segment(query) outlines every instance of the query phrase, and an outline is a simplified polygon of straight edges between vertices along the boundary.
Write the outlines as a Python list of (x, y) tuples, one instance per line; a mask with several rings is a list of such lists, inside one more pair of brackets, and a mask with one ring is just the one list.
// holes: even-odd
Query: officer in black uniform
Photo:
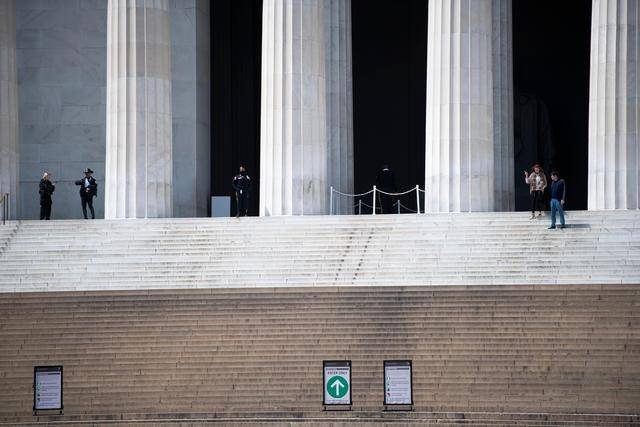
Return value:
[(97, 184), (96, 179), (92, 177), (93, 172), (90, 168), (86, 168), (84, 172), (85, 176), (83, 179), (75, 181), (75, 185), (81, 186), (79, 190), (84, 218), (84, 219), (88, 219), (86, 209), (88, 204), (91, 213), (92, 219), (95, 219), (95, 213), (93, 205), (93, 197), (97, 196)]
[(55, 185), (51, 182), (49, 173), (45, 172), (39, 184), (40, 204), (40, 220), (50, 220), (52, 204), (52, 195), (55, 190)]
[(247, 175), (245, 167), (240, 165), (239, 172), (233, 179), (232, 185), (234, 190), (235, 190), (237, 203), (237, 213), (236, 217), (247, 216), (249, 199), (250, 194), (251, 184), (250, 177)]

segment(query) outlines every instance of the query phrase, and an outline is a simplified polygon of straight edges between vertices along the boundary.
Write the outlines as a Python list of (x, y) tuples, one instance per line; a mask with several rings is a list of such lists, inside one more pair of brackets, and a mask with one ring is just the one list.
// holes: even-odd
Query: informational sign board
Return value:
[(324, 405), (352, 405), (351, 394), (351, 361), (323, 361), (323, 393), (324, 397), (323, 401)]
[(412, 405), (412, 366), (411, 361), (407, 360), (384, 361), (384, 405)]
[(45, 366), (34, 368), (34, 410), (63, 410), (63, 370), (62, 366)]

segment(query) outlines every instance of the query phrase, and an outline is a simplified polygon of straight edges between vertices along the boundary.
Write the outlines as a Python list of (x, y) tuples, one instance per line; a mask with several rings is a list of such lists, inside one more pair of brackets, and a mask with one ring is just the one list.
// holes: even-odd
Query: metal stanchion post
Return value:
[(331, 186), (330, 189), (330, 210), (329, 215), (333, 215), (333, 186)]
[(416, 199), (417, 213), (420, 214), (420, 200), (419, 193), (420, 195), (419, 185), (416, 185)]
[(358, 215), (362, 215), (362, 199), (359, 199), (358, 206)]
[(372, 207), (373, 205), (372, 211), (372, 215), (376, 215), (376, 185), (374, 185), (373, 188), (373, 200)]
[(396, 202), (397, 206), (397, 213), (400, 214), (401, 212), (401, 204), (399, 200)]

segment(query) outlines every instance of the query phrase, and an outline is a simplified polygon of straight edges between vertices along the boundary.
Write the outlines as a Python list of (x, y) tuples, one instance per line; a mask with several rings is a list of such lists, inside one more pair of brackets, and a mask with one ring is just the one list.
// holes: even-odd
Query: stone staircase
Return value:
[[(638, 425), (640, 418), (640, 286), (611, 284), (607, 285), (361, 287), (221, 289), (22, 293), (0, 293), (0, 421), (12, 425), (21, 422), (124, 422), (220, 422), (248, 424), (260, 421), (293, 425), (314, 422), (321, 426), (348, 420), (414, 423), (497, 425)], [(414, 412), (410, 414), (383, 413), (382, 360), (407, 358), (413, 361)], [(33, 366), (64, 365), (64, 416), (31, 416)], [(352, 360), (353, 407), (351, 412), (324, 412), (322, 406), (322, 360)]]
[[(99, 425), (112, 422), (130, 425), (168, 425), (341, 426), (347, 424), (529, 426), (640, 426), (640, 211), (620, 212), (568, 212), (568, 229), (547, 231), (548, 221), (528, 220), (527, 213), (149, 220), (14, 222), (0, 228), (0, 425)], [(387, 359), (412, 359), (415, 404), (411, 413), (387, 412), (382, 405), (382, 362)], [(322, 410), (322, 360), (352, 360), (353, 408), (348, 413)], [(34, 365), (64, 365), (64, 414), (32, 415)]]
[(288, 217), (256, 218), (94, 221), (24, 221), (7, 227), (9, 232), (0, 233), (0, 292), (252, 287), (442, 285), (631, 283), (640, 285), (640, 211), (568, 212), (569, 229), (547, 231), (548, 219), (529, 221), (527, 213), (482, 213), (464, 214)]

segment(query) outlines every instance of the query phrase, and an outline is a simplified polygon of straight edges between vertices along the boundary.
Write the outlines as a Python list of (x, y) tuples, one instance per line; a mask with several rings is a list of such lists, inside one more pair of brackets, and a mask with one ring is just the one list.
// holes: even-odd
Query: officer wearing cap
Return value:
[(236, 217), (247, 216), (249, 199), (249, 195), (251, 186), (251, 181), (248, 175), (244, 166), (240, 166), (238, 175), (234, 176), (232, 183), (233, 189), (235, 190), (237, 203), (237, 213)]
[(88, 205), (91, 213), (92, 219), (95, 219), (95, 214), (93, 206), (93, 197), (97, 197), (97, 184), (96, 179), (92, 177), (93, 172), (90, 168), (86, 168), (84, 172), (85, 176), (83, 179), (75, 181), (75, 185), (80, 186), (80, 195), (84, 218), (88, 220), (86, 207)]

